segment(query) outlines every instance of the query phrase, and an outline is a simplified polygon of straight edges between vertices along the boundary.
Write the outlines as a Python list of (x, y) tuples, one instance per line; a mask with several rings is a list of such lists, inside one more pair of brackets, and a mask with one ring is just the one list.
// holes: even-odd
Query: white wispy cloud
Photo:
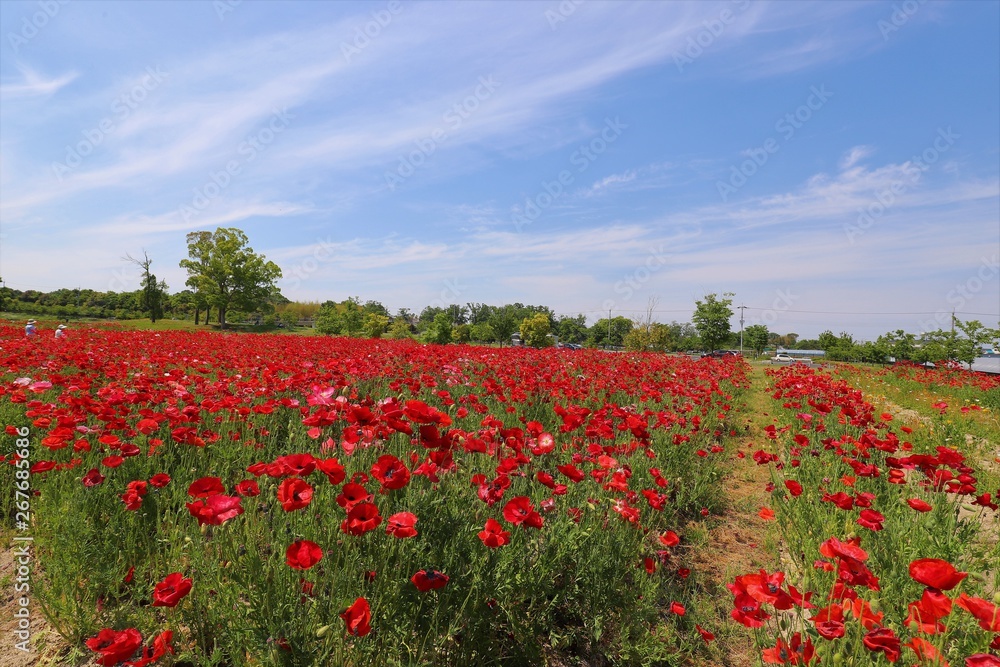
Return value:
[(860, 145), (851, 148), (848, 152), (846, 152), (839, 162), (839, 166), (842, 171), (850, 168), (860, 161), (874, 153), (874, 148), (869, 146)]
[(68, 72), (60, 76), (47, 78), (25, 65), (18, 65), (21, 75), (21, 81), (6, 83), (0, 83), (0, 97), (7, 98), (24, 98), (50, 96), (58, 91), (77, 78), (78, 72)]

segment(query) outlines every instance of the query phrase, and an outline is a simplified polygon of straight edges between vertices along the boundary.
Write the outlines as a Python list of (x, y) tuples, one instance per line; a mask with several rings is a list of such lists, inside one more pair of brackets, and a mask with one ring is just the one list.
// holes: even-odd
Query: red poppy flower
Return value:
[(173, 636), (172, 631), (166, 630), (155, 637), (153, 641), (152, 647), (143, 647), (142, 652), (142, 657), (138, 660), (125, 663), (126, 667), (145, 667), (157, 661), (167, 653), (173, 654), (174, 650), (171, 644)]
[(284, 511), (289, 512), (304, 508), (309, 505), (313, 496), (313, 488), (304, 480), (298, 477), (290, 477), (283, 480), (279, 486), (277, 493), (278, 500), (280, 501)]
[(775, 646), (762, 651), (762, 659), (764, 663), (773, 664), (807, 665), (814, 659), (815, 649), (809, 637), (802, 643), (801, 633), (797, 632), (792, 637), (791, 641), (787, 642), (779, 637)]
[(139, 421), (136, 426), (136, 430), (145, 435), (150, 435), (159, 428), (159, 423), (153, 419), (146, 418)]
[[(734, 601), (734, 609), (730, 612), (733, 619), (747, 627), (752, 628), (758, 628), (763, 627), (764, 622), (771, 617), (761, 606), (760, 602), (744, 592), (736, 594)], [(728, 583), (726, 587), (732, 587)]]
[(944, 667), (948, 664), (943, 660), (941, 655), (932, 643), (920, 637), (914, 637), (910, 642), (903, 645), (913, 650), (921, 664), (932, 665), (939, 667)]
[(503, 510), (504, 518), (510, 523), (514, 525), (518, 525), (525, 521), (534, 511), (533, 505), (527, 496), (518, 496), (508, 501)]
[(967, 657), (965, 663), (966, 667), (1000, 667), (1000, 658), (990, 654), (979, 653)]
[(418, 533), (414, 526), (418, 519), (415, 515), (409, 512), (399, 512), (389, 517), (387, 524), (386, 533), (400, 539), (415, 537)]
[(347, 627), (347, 631), (350, 635), (362, 637), (368, 634), (371, 630), (370, 622), (371, 618), (370, 607), (368, 601), (362, 597), (358, 597), (353, 604), (339, 615), (345, 622)]
[(308, 453), (299, 453), (278, 457), (274, 462), (283, 469), (284, 473), (289, 475), (306, 476), (310, 474), (316, 467), (316, 461), (312, 454)]
[(996, 606), (982, 598), (969, 596), (962, 592), (956, 600), (955, 598), (955, 604), (973, 615), (979, 622), (980, 627), (985, 630), (991, 632), (1000, 632), (1000, 609)]
[(100, 472), (98, 468), (93, 468), (86, 473), (82, 478), (82, 482), (85, 487), (90, 488), (97, 486), (103, 483), (106, 478)]
[(905, 502), (913, 509), (919, 512), (928, 512), (933, 509), (931, 505), (925, 501), (921, 499), (914, 498), (910, 498)]
[(844, 617), (844, 607), (839, 603), (834, 603), (818, 610), (812, 616), (810, 620), (815, 624), (817, 632), (824, 638), (828, 640), (836, 639), (844, 636), (845, 632)]
[(179, 601), (189, 593), (192, 587), (192, 580), (184, 577), (181, 573), (177, 572), (169, 575), (154, 587), (152, 606), (173, 607), (177, 605)]
[(211, 496), (198, 502), (186, 504), (192, 516), (197, 518), (199, 525), (220, 525), (244, 512), (241, 503), (241, 498), (227, 496), (219, 494)]
[(872, 609), (870, 603), (866, 600), (855, 597), (850, 603), (851, 611), (855, 618), (859, 620), (862, 626), (867, 630), (871, 630), (878, 626), (883, 626), (884, 612), (875, 613)]
[(225, 490), (220, 477), (203, 477), (191, 483), (188, 489), (188, 495), (197, 498), (206, 498), (213, 495), (224, 494)]
[(921, 632), (929, 634), (935, 634), (946, 630), (944, 624), (939, 620), (951, 613), (952, 603), (950, 599), (937, 589), (926, 587), (919, 602), (910, 603), (908, 607), (909, 615), (905, 622), (907, 626), (914, 627)]
[(493, 518), (488, 518), (485, 524), (485, 529), (477, 534), (479, 538), (488, 548), (497, 548), (510, 542), (510, 533), (503, 530), (501, 524)]
[(864, 509), (857, 520), (857, 524), (875, 531), (881, 531), (883, 528), (883, 523), (885, 519), (884, 515), (874, 510), (868, 509)]
[(888, 661), (894, 663), (899, 659), (901, 652), (901, 644), (899, 639), (890, 628), (875, 628), (868, 632), (863, 638), (863, 644), (870, 652), (880, 652), (884, 653)]
[(336, 498), (336, 502), (348, 512), (358, 503), (370, 501), (372, 497), (365, 488), (365, 487), (355, 482), (351, 482), (343, 486), (341, 494)]
[(762, 519), (766, 521), (775, 520), (775, 514), (773, 510), (769, 508), (765, 507), (761, 507), (760, 511), (758, 512), (758, 516)]
[(562, 464), (556, 466), (559, 471), (570, 479), (575, 483), (579, 483), (585, 479), (585, 474), (572, 464)]
[(403, 462), (394, 456), (387, 454), (382, 456), (371, 466), (371, 474), (381, 485), (384, 489), (393, 490), (400, 489), (406, 486), (410, 479), (410, 471)]
[(235, 492), (242, 497), (254, 497), (260, 494), (259, 486), (256, 480), (249, 479), (243, 480), (236, 484), (235, 488)]
[(357, 536), (374, 529), (382, 522), (382, 517), (379, 515), (377, 507), (373, 503), (363, 502), (352, 507), (348, 513), (347, 517), (342, 523), (341, 528), (342, 532)]
[(142, 506), (143, 496), (134, 490), (130, 489), (121, 496), (127, 510), (132, 511), (138, 510)]
[(138, 630), (131, 628), (121, 631), (105, 628), (100, 631), (96, 636), (86, 640), (87, 647), (102, 655), (96, 661), (98, 665), (110, 667), (130, 658), (142, 644), (142, 637)]
[(680, 541), (679, 535), (672, 531), (668, 530), (658, 537), (660, 543), (667, 547), (673, 547), (678, 545)]
[(165, 473), (158, 473), (149, 480), (149, 484), (157, 488), (164, 488), (171, 481), (171, 477)]
[(926, 558), (912, 561), (909, 566), (909, 575), (916, 581), (926, 586), (945, 591), (950, 590), (956, 586), (966, 577), (967, 573), (958, 571), (948, 562), (940, 559)]
[(124, 458), (120, 456), (114, 455), (105, 457), (102, 461), (102, 465), (111, 468), (117, 468), (124, 462)]
[(784, 484), (789, 491), (792, 496), (796, 497), (800, 496), (803, 490), (802, 485), (798, 482), (794, 480), (785, 480)]
[(322, 549), (314, 542), (307, 540), (299, 540), (289, 545), (286, 551), (286, 563), (290, 568), (298, 570), (305, 570), (310, 568), (320, 561), (323, 555)]
[(695, 626), (697, 631), (698, 631), (704, 641), (708, 643), (715, 640), (715, 634), (701, 627), (700, 625), (696, 624)]
[(411, 577), (412, 582), (420, 592), (426, 592), (430, 590), (442, 588), (450, 581), (448, 576), (435, 570), (428, 571), (426, 570), (420, 570)]
[(317, 468), (325, 474), (330, 484), (335, 486), (343, 482), (346, 476), (346, 471), (336, 458), (330, 458), (326, 459), (317, 459)]
[(671, 612), (679, 616), (685, 616), (686, 610), (684, 606), (678, 602), (675, 601), (671, 603)]

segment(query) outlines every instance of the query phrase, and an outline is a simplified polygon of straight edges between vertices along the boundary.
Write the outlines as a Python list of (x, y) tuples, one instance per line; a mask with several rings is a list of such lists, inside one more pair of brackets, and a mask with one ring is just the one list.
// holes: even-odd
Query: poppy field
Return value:
[[(895, 370), (755, 368), (738, 358), (696, 360), (662, 354), (430, 345), (401, 341), (168, 331), (78, 330), (70, 341), (24, 339), (14, 327), (0, 327), (0, 417), (5, 425), (0, 472), (3, 535), (32, 539), (30, 598), (62, 640), (57, 664), (144, 665), (568, 665), (877, 664), (997, 666), (1000, 647), (1000, 549), (997, 538), (998, 461), (997, 382), (968, 375)], [(765, 569), (738, 571), (717, 582), (703, 566), (705, 551), (734, 505), (731, 480), (738, 470), (761, 477), (753, 520)]]

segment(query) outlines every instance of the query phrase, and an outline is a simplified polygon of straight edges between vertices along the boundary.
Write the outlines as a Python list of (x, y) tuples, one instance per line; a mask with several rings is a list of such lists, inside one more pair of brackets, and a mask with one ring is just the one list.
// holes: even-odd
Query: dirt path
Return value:
[[(0, 552), (0, 667), (27, 667), (58, 664), (57, 657), (62, 654), (66, 644), (46, 621), (36, 600), (30, 591), (17, 590), (16, 586), (30, 585), (36, 569), (32, 551), (26, 558), (17, 551), (25, 543), (12, 541), (13, 534), (0, 535), (0, 544), (3, 548)], [(27, 607), (30, 638), (26, 644), (19, 644), (25, 639), (17, 636), (16, 631), (23, 629), (24, 622), (18, 614), (22, 612), (21, 600), (26, 597), (29, 602)], [(19, 576), (19, 560), (28, 560), (29, 574)]]
[[(768, 466), (757, 466), (751, 454), (758, 449), (772, 451), (771, 444), (764, 434), (763, 427), (771, 423), (768, 379), (761, 368), (754, 368), (753, 384), (748, 393), (744, 411), (740, 413), (738, 427), (743, 430), (736, 444), (732, 445), (733, 468), (722, 482), (726, 486), (729, 505), (717, 524), (708, 531), (706, 546), (698, 548), (694, 560), (695, 568), (706, 587), (705, 596), (713, 601), (717, 623), (711, 630), (716, 634), (720, 656), (717, 662), (702, 662), (700, 666), (744, 667), (755, 663), (757, 654), (750, 631), (730, 619), (729, 614), (732, 607), (732, 594), (724, 587), (738, 576), (764, 568), (774, 568), (778, 561), (777, 546), (769, 535), (768, 524), (757, 515), (761, 508), (769, 505), (769, 495), (765, 488), (770, 479)], [(743, 452), (745, 458), (739, 458), (736, 452)]]

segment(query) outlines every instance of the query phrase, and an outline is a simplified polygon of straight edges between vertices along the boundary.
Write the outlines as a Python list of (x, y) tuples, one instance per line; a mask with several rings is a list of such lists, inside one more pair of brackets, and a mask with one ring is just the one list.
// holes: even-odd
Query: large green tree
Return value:
[(903, 330), (898, 330), (884, 334), (877, 339), (876, 343), (884, 348), (887, 352), (889, 356), (893, 357), (896, 361), (905, 360), (911, 360), (915, 353), (916, 336)]
[(451, 315), (446, 311), (443, 310), (434, 316), (433, 324), (425, 333), (426, 338), (429, 342), (441, 344), (446, 344), (452, 342), (453, 323)]
[(594, 347), (623, 347), (625, 337), (634, 329), (634, 323), (629, 318), (622, 316), (614, 316), (609, 322), (608, 318), (600, 319), (589, 329), (588, 344)]
[(552, 345), (554, 340), (550, 337), (551, 329), (551, 324), (549, 318), (545, 313), (538, 312), (528, 317), (524, 318), (520, 324), (519, 331), (522, 339), (528, 346), (537, 348), (548, 347)]
[(377, 315), (377, 313), (366, 313), (357, 297), (351, 297), (340, 303), (329, 301), (324, 302), (317, 312), (315, 320), (315, 328), (320, 334), (354, 337), (361, 336), (364, 332), (365, 319), (366, 315)]
[(733, 314), (732, 306), (732, 293), (725, 293), (721, 299), (713, 293), (705, 296), (703, 301), (696, 301), (696, 307), (692, 317), (692, 321), (698, 332), (703, 348), (709, 351), (716, 349), (729, 339), (731, 328), (730, 320)]
[(518, 329), (518, 324), (511, 306), (505, 306), (495, 309), (489, 317), (487, 322), (492, 329), (502, 348), (505, 343), (510, 344), (512, 336)]
[(180, 266), (188, 271), (188, 285), (218, 309), (221, 327), (226, 327), (226, 313), (231, 308), (247, 311), (253, 311), (266, 304), (275, 289), (275, 283), (282, 275), (281, 269), (262, 255), (257, 254), (249, 247), (247, 234), (236, 228), (219, 227), (215, 232), (193, 232), (187, 235), (189, 259), (181, 260)]
[(648, 351), (665, 352), (674, 349), (677, 343), (670, 325), (655, 322), (648, 324), (644, 324), (634, 327), (624, 338), (623, 342), (626, 350), (635, 351)]
[(555, 329), (561, 342), (579, 344), (585, 342), (588, 332), (585, 315), (581, 314), (575, 317), (565, 316), (558, 318)]
[(756, 324), (747, 327), (744, 332), (744, 340), (747, 346), (754, 351), (755, 355), (760, 356), (768, 343), (769, 332), (765, 324)]
[(955, 318), (955, 325), (964, 336), (956, 341), (954, 358), (958, 361), (966, 363), (969, 369), (976, 358), (982, 355), (982, 349), (1000, 338), (1000, 330), (986, 327), (976, 319), (963, 322)]

